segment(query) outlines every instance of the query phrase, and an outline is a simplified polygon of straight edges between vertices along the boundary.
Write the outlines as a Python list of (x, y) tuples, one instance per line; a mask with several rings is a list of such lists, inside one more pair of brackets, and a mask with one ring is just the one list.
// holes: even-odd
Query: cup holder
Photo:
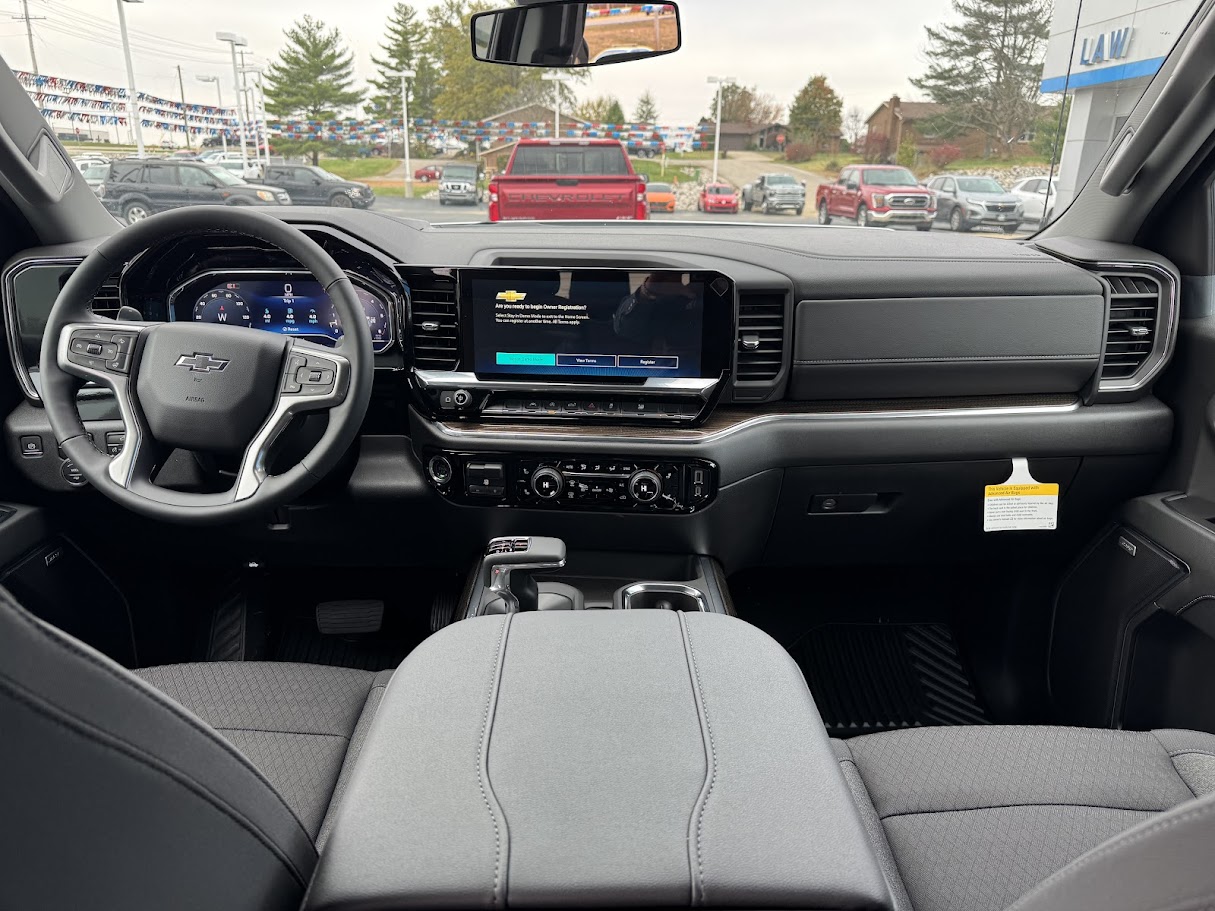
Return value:
[(625, 587), (621, 593), (621, 608), (628, 609), (670, 610), (689, 612), (707, 612), (704, 593), (690, 586), (672, 583), (641, 582)]

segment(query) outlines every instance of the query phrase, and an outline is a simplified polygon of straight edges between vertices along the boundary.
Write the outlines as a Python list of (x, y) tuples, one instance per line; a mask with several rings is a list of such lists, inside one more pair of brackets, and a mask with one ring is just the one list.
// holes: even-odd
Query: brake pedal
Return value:
[(316, 619), (318, 628), (321, 634), (339, 636), (379, 632), (382, 626), (384, 610), (384, 602), (380, 600), (347, 600), (323, 602), (316, 606)]

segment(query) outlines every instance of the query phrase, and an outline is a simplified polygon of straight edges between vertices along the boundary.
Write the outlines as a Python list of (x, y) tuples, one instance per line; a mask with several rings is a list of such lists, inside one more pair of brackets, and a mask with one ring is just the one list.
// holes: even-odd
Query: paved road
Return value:
[[(406, 199), (381, 197), (376, 202), (374, 210), (380, 213), (418, 219), (433, 223), (442, 222), (477, 222), (489, 219), (486, 206), (440, 206), (436, 196), (427, 198)], [(804, 216), (800, 218), (792, 213), (765, 215), (757, 211), (737, 215), (700, 213), (695, 211), (680, 211), (670, 214), (657, 214), (652, 217), (656, 221), (708, 221), (727, 223), (742, 221), (797, 224), (813, 223), (816, 219), (809, 206)], [(1036, 226), (1026, 225), (1017, 236), (1025, 236), (1032, 232)], [(936, 224), (936, 230), (948, 232), (948, 226), (943, 223)], [(834, 223), (844, 225), (851, 224), (843, 219), (836, 218)], [(914, 228), (898, 228), (909, 231)], [(970, 232), (977, 235), (981, 232)]]

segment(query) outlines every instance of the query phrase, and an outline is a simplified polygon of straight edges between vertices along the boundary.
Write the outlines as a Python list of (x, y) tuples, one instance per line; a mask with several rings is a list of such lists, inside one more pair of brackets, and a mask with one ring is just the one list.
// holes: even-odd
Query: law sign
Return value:
[(1090, 66), (1128, 57), (1133, 28), (1125, 27), (1100, 34), (1094, 38), (1086, 37), (1082, 41), (1079, 63), (1083, 66)]

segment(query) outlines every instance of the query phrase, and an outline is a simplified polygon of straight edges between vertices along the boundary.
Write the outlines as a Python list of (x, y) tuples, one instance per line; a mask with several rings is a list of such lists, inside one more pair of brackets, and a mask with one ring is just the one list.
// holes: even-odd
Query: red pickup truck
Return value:
[(522, 140), (516, 147), (504, 172), (491, 180), (488, 188), (490, 221), (529, 220), (644, 220), (648, 218), (645, 179), (634, 172), (624, 146), (618, 140)]
[(900, 166), (878, 165), (857, 165), (843, 168), (836, 183), (818, 185), (816, 203), (819, 224), (829, 225), (834, 217), (854, 219), (859, 226), (867, 227), (900, 224), (914, 225), (919, 231), (931, 231), (936, 214), (936, 198), (934, 193), (920, 184), (909, 170)]

